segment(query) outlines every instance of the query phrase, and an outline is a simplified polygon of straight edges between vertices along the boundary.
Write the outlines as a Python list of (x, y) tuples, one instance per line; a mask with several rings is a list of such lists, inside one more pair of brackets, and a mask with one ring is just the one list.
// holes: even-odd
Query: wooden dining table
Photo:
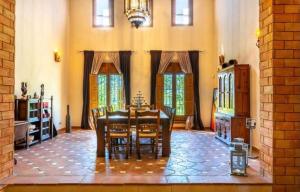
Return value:
[[(170, 121), (168, 115), (167, 115), (162, 111), (160, 111), (160, 118), (162, 129), (162, 156), (165, 157), (169, 157), (170, 153), (170, 128), (169, 130), (170, 125)], [(106, 121), (106, 117), (105, 115), (98, 118), (97, 123), (96, 133), (97, 135), (97, 156), (100, 157), (105, 157), (105, 133)], [(121, 122), (128, 119), (123, 117), (117, 116), (112, 116), (111, 118), (117, 122)], [(136, 120), (135, 115), (134, 113), (130, 115), (130, 120), (132, 125), (136, 125)], [(142, 117), (139, 119), (142, 119), (146, 121), (149, 120), (149, 121), (153, 120), (153, 117)]]

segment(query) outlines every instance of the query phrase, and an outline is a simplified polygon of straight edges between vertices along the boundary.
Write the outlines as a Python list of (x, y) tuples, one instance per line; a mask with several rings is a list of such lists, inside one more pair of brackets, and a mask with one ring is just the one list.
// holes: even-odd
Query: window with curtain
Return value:
[(94, 27), (113, 27), (114, 25), (114, 8), (113, 10), (114, 4), (114, 0), (93, 0), (93, 23)]
[(184, 26), (193, 25), (193, 0), (172, 0), (172, 25), (175, 26)]
[(161, 109), (165, 106), (170, 106), (168, 107), (176, 108), (176, 121), (185, 121), (186, 117), (190, 116), (194, 114), (194, 91), (193, 74), (187, 74), (183, 72), (179, 64), (180, 63), (170, 63), (167, 68), (163, 74), (157, 74), (156, 79), (157, 80), (156, 85), (156, 107)]
[(118, 74), (117, 71), (113, 65), (114, 64), (103, 64), (101, 67), (100, 72), (98, 76), (98, 106), (101, 107), (106, 106), (110, 106), (112, 107), (114, 111), (119, 110), (123, 108), (123, 80), (122, 75)]

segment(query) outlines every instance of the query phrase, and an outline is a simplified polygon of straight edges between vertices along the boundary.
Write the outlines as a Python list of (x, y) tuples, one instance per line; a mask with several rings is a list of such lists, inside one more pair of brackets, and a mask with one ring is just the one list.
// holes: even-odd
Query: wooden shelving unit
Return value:
[(26, 145), (29, 146), (33, 145), (37, 143), (40, 143), (48, 139), (52, 139), (53, 137), (53, 97), (52, 97), (48, 99), (47, 98), (35, 99), (16, 99), (16, 110), (15, 112), (16, 120), (21, 121), (27, 121), (30, 125), (34, 125), (36, 129), (30, 130), (27, 132), (28, 137), (32, 137), (33, 135), (34, 139)]

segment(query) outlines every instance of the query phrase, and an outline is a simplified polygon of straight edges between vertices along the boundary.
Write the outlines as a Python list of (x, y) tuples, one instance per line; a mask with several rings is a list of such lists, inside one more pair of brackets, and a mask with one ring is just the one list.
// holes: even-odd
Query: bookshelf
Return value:
[(51, 95), (51, 98), (29, 99), (16, 99), (16, 104), (15, 108), (16, 110), (15, 112), (16, 120), (21, 121), (27, 121), (29, 124), (28, 133), (27, 146), (30, 146), (35, 144), (40, 143), (48, 139), (52, 139), (53, 137), (53, 98)]

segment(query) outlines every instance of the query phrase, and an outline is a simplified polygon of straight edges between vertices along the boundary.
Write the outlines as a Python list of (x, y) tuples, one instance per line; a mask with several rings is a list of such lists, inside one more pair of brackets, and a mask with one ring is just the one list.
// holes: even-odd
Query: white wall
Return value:
[(131, 85), (132, 89), (131, 94), (134, 96), (140, 89), (149, 103), (150, 99), (150, 55), (144, 51), (151, 50), (201, 50), (205, 52), (201, 55), (200, 68), (200, 85), (201, 107), (202, 118), (205, 126), (209, 128), (210, 124), (212, 93), (213, 89), (216, 85), (214, 77), (216, 71), (216, 67), (217, 59), (215, 51), (214, 20), (214, 0), (194, 0), (194, 26), (190, 27), (171, 27), (171, 0), (164, 0), (154, 1), (154, 24), (153, 28), (144, 28), (136, 29), (131, 27), (126, 17), (123, 13), (123, 0), (115, 0), (115, 28), (92, 28), (92, 0), (72, 0), (70, 6), (71, 19), (70, 26), (70, 55), (69, 86), (70, 98), (69, 98), (72, 116), (72, 123), (76, 126), (80, 125), (82, 106), (82, 89), (83, 67), (83, 54), (78, 52), (82, 50), (105, 50), (109, 51), (126, 50), (131, 50), (135, 52), (132, 57), (131, 78), (132, 80)]
[[(69, 15), (69, 0), (16, 0), (16, 44), (15, 89), (15, 93), (19, 98), (21, 95), (21, 82), (28, 82), (29, 91), (28, 94), (33, 95), (35, 91), (40, 95), (40, 85), (45, 83), (45, 96), (47, 97), (54, 96), (54, 122), (56, 126), (60, 128), (65, 126), (64, 119), (66, 112), (66, 107), (68, 95), (67, 93), (68, 77), (67, 67), (68, 59), (68, 37)], [(58, 63), (54, 62), (53, 50), (57, 48), (62, 55), (62, 62)]]
[(230, 59), (237, 59), (240, 64), (250, 64), (251, 70), (250, 79), (251, 77), (251, 96), (251, 117), (257, 119), (257, 128), (254, 132), (254, 144), (258, 149), (260, 146), (259, 130), (260, 124), (260, 108), (259, 101), (260, 97), (259, 80), (259, 50), (256, 46), (256, 31), (259, 27), (259, 0), (215, 0), (215, 13), (216, 35), (219, 54), (224, 53), (227, 61)]

